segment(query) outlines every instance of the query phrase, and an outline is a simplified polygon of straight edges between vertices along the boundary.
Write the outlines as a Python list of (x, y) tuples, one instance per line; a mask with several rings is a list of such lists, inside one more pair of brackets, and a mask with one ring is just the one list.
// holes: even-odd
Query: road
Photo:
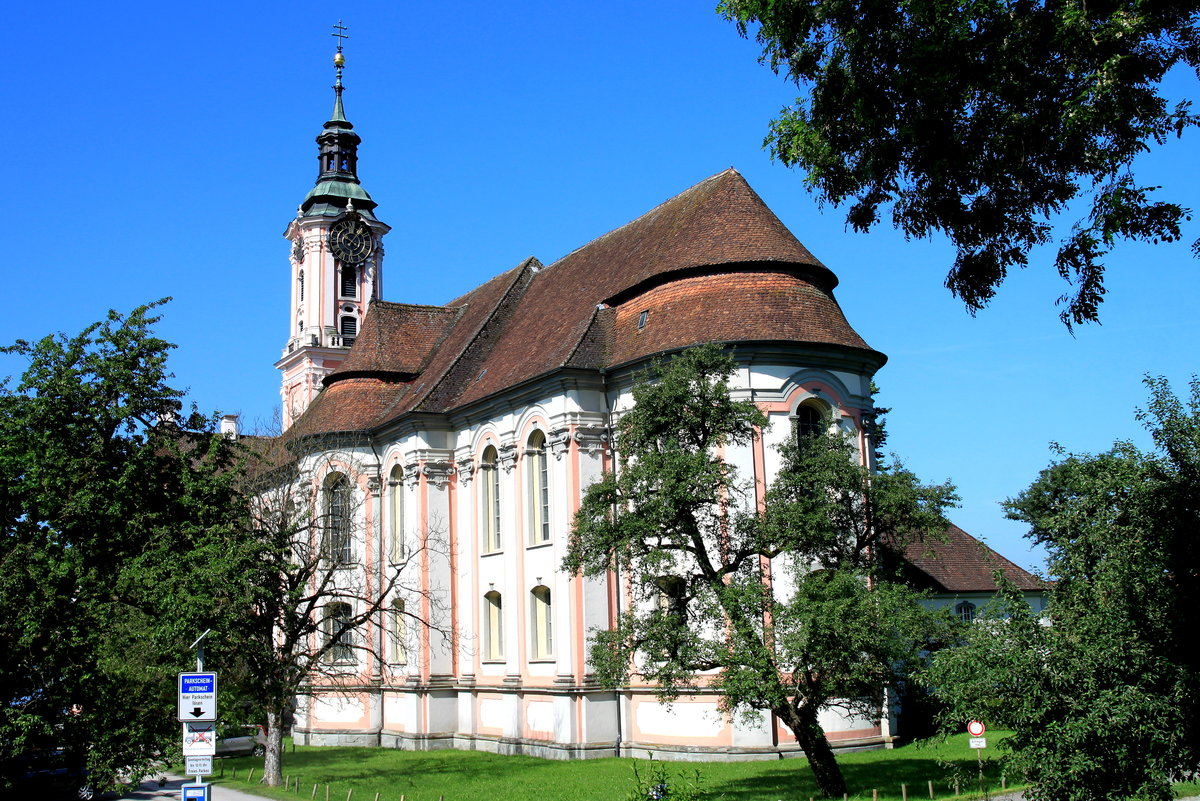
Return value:
[[(152, 799), (159, 801), (179, 801), (181, 794), (180, 786), (193, 780), (171, 775), (166, 784), (160, 787), (157, 779), (148, 779), (142, 782), (137, 790), (121, 797), (123, 799), (134, 799), (141, 801)], [(263, 797), (217, 785), (213, 785), (211, 793), (211, 801), (263, 801)]]

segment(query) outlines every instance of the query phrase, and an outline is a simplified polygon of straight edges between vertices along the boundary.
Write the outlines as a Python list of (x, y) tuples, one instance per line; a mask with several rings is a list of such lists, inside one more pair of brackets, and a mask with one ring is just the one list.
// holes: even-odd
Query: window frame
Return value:
[(406, 615), (405, 611), (406, 607), (404, 599), (400, 598), (393, 598), (391, 605), (391, 613), (393, 617), (391, 632), (391, 655), (390, 663), (394, 665), (407, 665), (409, 653), (407, 638), (408, 630)]
[(503, 601), (501, 593), (491, 590), (484, 594), (484, 608), (483, 612), (484, 622), (484, 646), (482, 662), (504, 662), (504, 636), (503, 613)]
[[(324, 606), (322, 624), (324, 643), (329, 646), (326, 656), (328, 663), (341, 665), (352, 664), (356, 662), (354, 630), (348, 624), (353, 615), (353, 607), (345, 601), (331, 601)], [(344, 620), (348, 623), (339, 633), (335, 633), (336, 628), (335, 621)]]
[(347, 475), (339, 472), (332, 474), (326, 479), (323, 502), (325, 506), (326, 522), (322, 545), (322, 558), (338, 567), (349, 567), (354, 560), (353, 535), (353, 487)]
[(390, 469), (388, 482), (389, 492), (388, 516), (389, 522), (389, 561), (393, 564), (403, 563), (408, 557), (408, 546), (405, 528), (404, 477), (403, 468), (397, 463)]
[(527, 539), (527, 546), (545, 545), (552, 541), (548, 451), (545, 433), (538, 429), (530, 434), (525, 455), (526, 465), (526, 497), (529, 521)]
[(500, 476), (499, 472), (498, 451), (494, 445), (488, 445), (483, 451), (480, 462), (481, 478), (481, 515), (482, 551), (485, 555), (502, 552), (503, 546), (501, 531)]
[(552, 592), (547, 585), (538, 585), (530, 590), (530, 661), (552, 661), (554, 657), (553, 616)]

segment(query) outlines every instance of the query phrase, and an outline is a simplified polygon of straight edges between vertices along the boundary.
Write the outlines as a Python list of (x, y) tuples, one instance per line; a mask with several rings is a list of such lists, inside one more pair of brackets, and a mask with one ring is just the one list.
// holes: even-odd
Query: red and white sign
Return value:
[(981, 721), (973, 720), (967, 724), (967, 730), (970, 735), (977, 738), (983, 736), (986, 730), (985, 726)]

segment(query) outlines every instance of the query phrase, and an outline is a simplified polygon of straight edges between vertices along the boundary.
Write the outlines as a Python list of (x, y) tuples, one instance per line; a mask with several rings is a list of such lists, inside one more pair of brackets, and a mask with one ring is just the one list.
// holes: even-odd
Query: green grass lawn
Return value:
[[(387, 749), (296, 747), (294, 752), (288, 746), (282, 771), (299, 783), (299, 790), (271, 789), (258, 784), (263, 760), (250, 757), (218, 760), (218, 774), (210, 781), (278, 799), (312, 799), (313, 785), (317, 785), (316, 801), (325, 800), (325, 784), (330, 785), (330, 801), (345, 801), (348, 790), (353, 790), (352, 801), (390, 801), (433, 801), (601, 801), (623, 801), (632, 784), (634, 760), (613, 758), (565, 761), (461, 751), (410, 752)], [(932, 781), (937, 799), (947, 799), (954, 795), (952, 772), (959, 772), (963, 797), (978, 796), (977, 759), (963, 734), (933, 746), (908, 745), (897, 749), (856, 752), (838, 756), (853, 799), (871, 800), (873, 788), (881, 801), (901, 800), (901, 783), (906, 784), (909, 801), (929, 799), (928, 781)], [(664, 763), (671, 780), (684, 773), (690, 781), (698, 770), (706, 798), (715, 801), (804, 801), (818, 794), (805, 759), (794, 759), (733, 763), (724, 762)], [(998, 766), (984, 762), (989, 793), (1001, 790)], [(993, 753), (998, 733), (990, 732), (988, 753)], [(255, 768), (253, 783), (244, 781), (250, 768)], [(644, 773), (646, 760), (635, 760)]]

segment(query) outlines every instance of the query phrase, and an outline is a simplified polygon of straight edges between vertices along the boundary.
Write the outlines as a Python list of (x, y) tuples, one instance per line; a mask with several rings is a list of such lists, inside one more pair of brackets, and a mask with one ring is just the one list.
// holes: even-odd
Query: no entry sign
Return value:
[(973, 720), (967, 724), (967, 730), (970, 735), (977, 738), (983, 736), (986, 730), (985, 726), (981, 721)]

